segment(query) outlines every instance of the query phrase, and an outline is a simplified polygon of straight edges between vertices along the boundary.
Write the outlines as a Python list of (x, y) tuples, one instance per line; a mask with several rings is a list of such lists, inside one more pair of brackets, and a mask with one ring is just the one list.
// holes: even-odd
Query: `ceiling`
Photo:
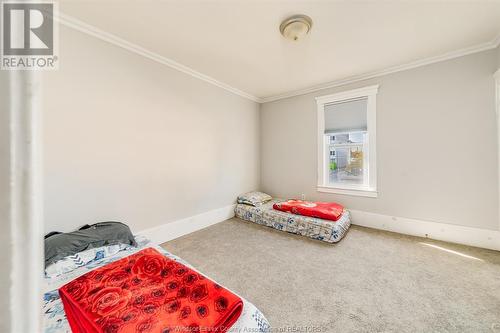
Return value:
[[(500, 35), (500, 1), (442, 1), (438, 2), (424, 1), (251, 1), (195, 1), (109, 0), (103, 1), (60, 1), (60, 9), (63, 13), (138, 45), (258, 98), (265, 98), (407, 63), (488, 42)], [(309, 36), (298, 42), (286, 41), (279, 33), (279, 24), (286, 17), (294, 14), (305, 14), (313, 18), (313, 27)]]

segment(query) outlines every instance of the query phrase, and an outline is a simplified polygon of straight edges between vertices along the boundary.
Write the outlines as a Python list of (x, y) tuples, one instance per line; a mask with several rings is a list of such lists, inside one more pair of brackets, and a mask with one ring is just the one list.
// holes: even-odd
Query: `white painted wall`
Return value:
[[(353, 210), (488, 229), (498, 230), (498, 167), (493, 74), (497, 67), (497, 50), (491, 50), (463, 57), (344, 86), (263, 104), (261, 108), (261, 189), (276, 197), (300, 197), (302, 192), (311, 200), (338, 201)], [(378, 198), (368, 198), (322, 193), (316, 192), (317, 166), (317, 126), (315, 97), (366, 86), (380, 84), (377, 100), (377, 136)]]
[(202, 81), (94, 38), (61, 26), (59, 71), (45, 72), (43, 89), (45, 225), (46, 231), (56, 230), (69, 231), (83, 224), (106, 220), (117, 220), (125, 222), (138, 231), (233, 204), (238, 193), (256, 189), (259, 184), (259, 105)]
[(10, 326), (10, 299), (8, 296), (10, 292), (10, 274), (12, 265), (11, 260), (12, 253), (10, 231), (10, 169), (10, 139), (9, 116), (9, 72), (0, 70), (0, 227), (2, 231), (0, 234), (0, 267), (2, 267), (2, 274), (0, 274), (0, 295), (3, 295), (0, 299), (0, 332), (9, 332)]

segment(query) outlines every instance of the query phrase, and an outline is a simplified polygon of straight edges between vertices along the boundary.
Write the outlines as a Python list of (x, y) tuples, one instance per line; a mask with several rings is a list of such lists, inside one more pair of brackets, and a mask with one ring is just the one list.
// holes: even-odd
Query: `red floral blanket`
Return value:
[(279, 203), (275, 203), (273, 206), (274, 209), (295, 214), (300, 215), (336, 221), (340, 218), (343, 213), (344, 209), (342, 205), (336, 203), (328, 202), (312, 202), (297, 200), (290, 200), (283, 202)]
[(240, 316), (243, 306), (242, 300), (234, 294), (182, 264), (166, 257), (154, 249), (148, 248), (92, 271), (70, 282), (59, 289), (65, 312), (71, 328), (74, 333), (162, 332), (226, 332)]

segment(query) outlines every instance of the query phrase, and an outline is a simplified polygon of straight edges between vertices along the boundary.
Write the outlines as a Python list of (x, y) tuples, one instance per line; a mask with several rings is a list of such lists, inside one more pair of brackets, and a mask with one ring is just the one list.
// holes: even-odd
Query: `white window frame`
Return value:
[[(316, 97), (317, 107), (318, 131), (318, 170), (317, 191), (322, 192), (359, 196), (372, 197), (378, 197), (377, 186), (376, 155), (376, 96), (378, 92), (379, 84), (366, 87), (324, 96)], [(353, 184), (330, 184), (328, 180), (328, 174), (326, 159), (326, 152), (329, 148), (325, 138), (325, 120), (324, 111), (326, 105), (360, 98), (367, 98), (367, 136), (368, 158), (366, 160), (368, 164), (367, 170), (368, 172), (368, 185), (363, 184), (359, 185)]]

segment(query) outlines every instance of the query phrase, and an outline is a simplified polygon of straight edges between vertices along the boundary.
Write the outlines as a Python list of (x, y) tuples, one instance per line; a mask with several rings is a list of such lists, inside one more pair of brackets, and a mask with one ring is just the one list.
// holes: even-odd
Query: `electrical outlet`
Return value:
[(301, 195), (301, 200), (305, 201), (306, 200), (306, 196), (303, 192)]

